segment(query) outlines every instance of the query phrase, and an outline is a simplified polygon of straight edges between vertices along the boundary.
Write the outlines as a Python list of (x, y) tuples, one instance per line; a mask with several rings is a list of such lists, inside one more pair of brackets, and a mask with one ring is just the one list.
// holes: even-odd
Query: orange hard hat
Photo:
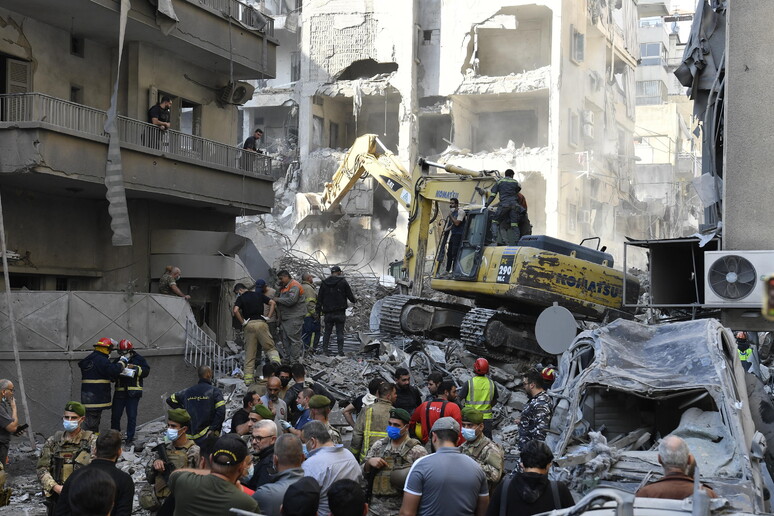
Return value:
[(542, 378), (546, 381), (553, 382), (555, 379), (556, 372), (554, 368), (550, 367), (546, 367), (541, 370), (541, 374)]
[(133, 345), (130, 341), (126, 339), (123, 339), (119, 341), (118, 346), (119, 351), (126, 351), (131, 350), (133, 349)]
[(489, 363), (487, 359), (483, 358), (478, 358), (474, 364), (473, 370), (475, 374), (479, 375), (483, 375), (489, 373)]
[(116, 341), (111, 338), (105, 337), (98, 339), (98, 341), (94, 344), (95, 347), (98, 346), (110, 348), (114, 348), (116, 345)]

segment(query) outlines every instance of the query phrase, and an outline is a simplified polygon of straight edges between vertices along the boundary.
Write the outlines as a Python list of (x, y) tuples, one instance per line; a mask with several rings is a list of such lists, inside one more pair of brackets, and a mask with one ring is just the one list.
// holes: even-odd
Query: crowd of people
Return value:
[[(433, 371), (426, 379), (429, 396), (423, 397), (407, 369), (398, 366), (392, 379), (371, 378), (366, 392), (350, 400), (338, 400), (323, 386), (307, 377), (305, 364), (315, 360), (313, 353), (327, 352), (334, 325), (340, 354), (347, 301), (356, 301), (339, 267), (334, 267), (318, 292), (307, 274), (298, 283), (286, 270), (278, 273), (280, 291), (274, 292), (260, 279), (252, 289), (237, 283), (233, 315), (244, 332), (246, 390), (240, 408), (227, 415), (226, 402), (209, 366), (198, 367), (198, 383), (169, 396), (163, 440), (153, 448), (138, 495), (140, 505), (157, 515), (226, 515), (233, 509), (272, 516), (355, 515), (528, 515), (571, 506), (574, 501), (566, 485), (548, 479), (553, 456), (545, 442), (553, 405), (548, 391), (556, 373), (552, 367), (528, 369), (520, 381), (529, 398), (518, 419), (519, 462), (512, 472), (505, 471), (503, 448), (492, 439), (493, 410), (500, 397), (486, 358), (476, 359), (470, 379), (459, 387), (454, 379)], [(131, 476), (116, 467), (125, 446), (134, 443), (139, 402), (152, 368), (128, 340), (100, 339), (94, 345), (94, 351), (78, 363), (82, 373), (81, 402), (67, 402), (62, 413), (62, 427), (46, 440), (37, 463), (37, 475), (49, 514), (131, 515), (136, 488)], [(637, 496), (680, 498), (692, 494), (694, 459), (682, 438), (669, 436), (660, 441), (659, 460), (665, 469), (663, 478), (641, 488)], [(22, 433), (11, 380), (0, 380), (0, 466), (7, 463), (10, 437)], [(348, 444), (328, 418), (337, 402), (353, 434)], [(280, 322), (283, 356), (276, 350), (272, 320)], [(0, 468), (0, 506), (8, 502), (10, 490), (3, 488), (6, 473)], [(101, 413), (111, 409), (110, 430), (100, 432)], [(325, 327), (322, 348), (318, 348), (320, 315), (324, 314)], [(174, 293), (175, 268), (171, 268), (167, 288)], [(124, 438), (120, 432), (124, 412), (127, 424)], [(710, 497), (716, 496), (709, 486), (703, 487)]]

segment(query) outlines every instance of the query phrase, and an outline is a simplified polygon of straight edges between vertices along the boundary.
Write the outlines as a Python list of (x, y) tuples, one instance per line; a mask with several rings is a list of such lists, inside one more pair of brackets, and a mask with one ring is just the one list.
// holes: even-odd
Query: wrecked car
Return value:
[(662, 469), (658, 462), (657, 449), (659, 439), (669, 434), (678, 435), (686, 441), (697, 462), (697, 474), (738, 511), (759, 512), (767, 509), (762, 467), (766, 444), (763, 435), (757, 431), (750, 411), (744, 371), (738, 358), (735, 340), (731, 332), (714, 319), (646, 326), (632, 321), (619, 320), (601, 328), (581, 333), (561, 359), (559, 375), (551, 391), (555, 406), (547, 441), (556, 458), (558, 477), (582, 493), (601, 486), (616, 488), (633, 493), (642, 485), (661, 477)]

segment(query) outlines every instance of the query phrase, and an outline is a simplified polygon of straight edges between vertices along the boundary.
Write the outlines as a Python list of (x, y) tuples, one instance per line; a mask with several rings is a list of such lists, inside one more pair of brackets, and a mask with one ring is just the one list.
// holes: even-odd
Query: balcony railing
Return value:
[(273, 37), (274, 35), (274, 19), (247, 3), (237, 0), (188, 0), (200, 4), (214, 10), (222, 13), (226, 16), (230, 16), (248, 26), (253, 27), (267, 35)]
[[(272, 159), (267, 156), (174, 130), (160, 130), (157, 126), (122, 116), (118, 116), (119, 139), (121, 143), (161, 152), (169, 158), (177, 157), (201, 162), (202, 166), (218, 167), (258, 177), (276, 177), (272, 170)], [(107, 115), (104, 111), (38, 93), (0, 95), (0, 127), (6, 127), (30, 125), (62, 130), (101, 141), (107, 141), (107, 134), (103, 131)]]

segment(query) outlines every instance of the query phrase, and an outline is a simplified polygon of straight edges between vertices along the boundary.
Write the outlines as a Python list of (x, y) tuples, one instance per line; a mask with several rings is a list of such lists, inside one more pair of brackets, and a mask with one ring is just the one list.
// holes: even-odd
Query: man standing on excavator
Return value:
[[(499, 179), (490, 191), (490, 195), (486, 203), (487, 207), (492, 204), (498, 194), (500, 198), (498, 208), (492, 222), (492, 229), (494, 242), (504, 241), (505, 245), (516, 245), (522, 233), (520, 229), (526, 217), (526, 200), (520, 192), (521, 188), (520, 184), (514, 177), (513, 169), (506, 169), (504, 178)], [(501, 226), (506, 220), (509, 225), (505, 227)]]

